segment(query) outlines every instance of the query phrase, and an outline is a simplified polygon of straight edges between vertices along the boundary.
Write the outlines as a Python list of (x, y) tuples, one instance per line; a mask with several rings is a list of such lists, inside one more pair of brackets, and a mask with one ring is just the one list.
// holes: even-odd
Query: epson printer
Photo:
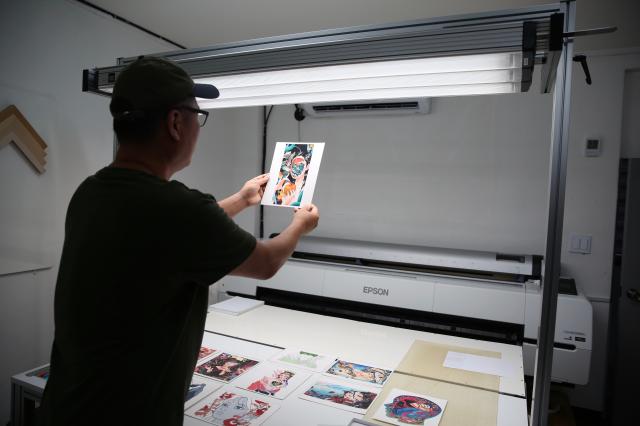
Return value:
[[(540, 288), (542, 258), (530, 255), (515, 255), (476, 251), (434, 248), (312, 237), (306, 237), (301, 240), (292, 256), (274, 277), (265, 281), (229, 276), (222, 280), (221, 289), (229, 294), (254, 297), (276, 306), (388, 325), (521, 345), (523, 349), (525, 374), (533, 375), (541, 306)], [(582, 385), (588, 383), (592, 345), (592, 308), (588, 300), (573, 286), (561, 290), (558, 299), (552, 377), (553, 381)]]

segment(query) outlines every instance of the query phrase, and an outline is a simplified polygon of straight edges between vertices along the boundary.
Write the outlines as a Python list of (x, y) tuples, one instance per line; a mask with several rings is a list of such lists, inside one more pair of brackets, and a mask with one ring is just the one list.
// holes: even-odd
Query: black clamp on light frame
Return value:
[(522, 48), (522, 61), (521, 92), (527, 92), (531, 85), (535, 62), (537, 42), (537, 23), (534, 21), (523, 21)]
[[(564, 16), (562, 13), (557, 13), (550, 16), (550, 27), (548, 43), (548, 54), (544, 63), (543, 70), (543, 88), (545, 92), (551, 90), (552, 85), (555, 80), (555, 73), (562, 49), (562, 45), (567, 39), (571, 39), (582, 36), (611, 33), (617, 30), (617, 27), (613, 26), (568, 32), (564, 32), (563, 28)], [(585, 75), (585, 80), (588, 85), (593, 84), (587, 62), (587, 57), (584, 55), (576, 55), (571, 59), (575, 62), (579, 62)]]
[(542, 84), (541, 91), (544, 93), (551, 93), (554, 84), (559, 61), (562, 53), (564, 38), (564, 13), (555, 13), (550, 16), (549, 27), (549, 32), (546, 49), (547, 53), (546, 58), (543, 63), (542, 72)]

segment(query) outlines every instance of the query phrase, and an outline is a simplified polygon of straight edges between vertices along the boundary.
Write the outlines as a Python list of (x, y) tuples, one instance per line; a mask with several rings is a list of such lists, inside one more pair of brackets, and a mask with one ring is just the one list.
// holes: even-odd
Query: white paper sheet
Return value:
[(517, 373), (516, 368), (506, 361), (502, 359), (457, 352), (449, 351), (442, 366), (449, 368), (453, 368), (505, 377), (514, 377)]
[(269, 173), (270, 177), (260, 204), (267, 205), (289, 207), (298, 207), (302, 205), (311, 203), (325, 144), (321, 142), (277, 142), (274, 153)]
[(233, 315), (238, 315), (258, 307), (264, 305), (264, 301), (236, 296), (221, 302), (209, 306), (209, 312), (213, 311)]

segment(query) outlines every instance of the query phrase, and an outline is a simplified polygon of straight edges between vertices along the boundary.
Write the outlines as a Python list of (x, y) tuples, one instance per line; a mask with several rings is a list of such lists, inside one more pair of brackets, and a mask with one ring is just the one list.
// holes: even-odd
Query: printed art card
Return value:
[(332, 380), (328, 378), (321, 377), (312, 385), (305, 390), (304, 393), (300, 394), (300, 398), (310, 401), (361, 414), (364, 414), (380, 392), (380, 388), (366, 386), (362, 384), (342, 381)]
[(324, 372), (337, 358), (330, 356), (297, 349), (286, 349), (272, 358), (273, 361), (279, 362), (306, 369), (316, 372)]
[(214, 348), (207, 346), (204, 345), (200, 347), (198, 358), (198, 361), (208, 357), (216, 352), (216, 348), (215, 350)]
[(290, 207), (298, 207), (302, 205), (311, 203), (317, 179), (325, 143), (320, 143), (278, 142), (277, 141), (269, 174), (269, 179), (262, 199), (261, 204), (268, 205)]
[(441, 419), (447, 403), (446, 400), (436, 398), (394, 388), (388, 394), (384, 402), (376, 412), (372, 418), (395, 425), (414, 425), (437, 426)]
[(234, 383), (235, 386), (264, 395), (268, 395), (280, 399), (284, 399), (311, 376), (311, 372), (278, 363), (267, 362), (263, 362), (256, 368), (239, 378)]
[(223, 352), (202, 363), (197, 365), (194, 372), (197, 374), (209, 377), (220, 381), (229, 382), (246, 372), (258, 364), (258, 361), (237, 355), (234, 355)]
[(50, 367), (49, 363), (47, 365), (29, 372), (25, 374), (28, 377), (37, 377), (45, 381), (47, 381), (49, 377)]
[(187, 392), (185, 399), (185, 409), (193, 404), (200, 399), (201, 399), (212, 393), (221, 387), (222, 385), (220, 382), (201, 376), (194, 374), (192, 378), (191, 383)]
[(358, 381), (377, 386), (383, 386), (391, 374), (392, 370), (376, 367), (338, 359), (326, 372), (325, 374), (331, 376), (343, 378), (351, 380)]
[(261, 424), (280, 407), (267, 399), (256, 394), (227, 386), (225, 386), (211, 395), (202, 399), (184, 412), (187, 416), (218, 426), (255, 426)]

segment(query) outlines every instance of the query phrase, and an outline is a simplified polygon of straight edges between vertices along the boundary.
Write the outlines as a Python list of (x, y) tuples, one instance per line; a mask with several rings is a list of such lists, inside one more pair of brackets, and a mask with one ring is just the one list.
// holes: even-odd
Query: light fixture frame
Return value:
[[(523, 54), (521, 91), (526, 92), (530, 87), (534, 64), (542, 64), (540, 90), (544, 93), (553, 93), (553, 103), (549, 178), (547, 231), (541, 294), (542, 304), (534, 378), (534, 385), (530, 424), (542, 426), (547, 424), (560, 268), (568, 147), (573, 41), (567, 34), (575, 32), (575, 0), (563, 0), (558, 3), (515, 9), (381, 25), (362, 26), (273, 37), (223, 44), (211, 47), (168, 52), (153, 55), (175, 60), (194, 78), (306, 67), (392, 60), (513, 51), (521, 50)], [(118, 59), (117, 65), (83, 70), (83, 91), (109, 96), (118, 74), (127, 64), (135, 60), (138, 56)]]
[[(379, 25), (368, 25), (279, 36), (216, 45), (209, 47), (166, 52), (151, 55), (167, 58), (180, 64), (193, 79), (197, 78), (309, 67), (407, 59), (523, 51), (523, 69), (522, 92), (527, 91), (530, 86), (534, 62), (543, 63), (548, 55), (551, 15), (563, 13), (561, 3), (502, 11), (471, 14)], [(117, 65), (83, 70), (83, 90), (107, 96), (121, 70), (139, 56), (118, 59)]]

